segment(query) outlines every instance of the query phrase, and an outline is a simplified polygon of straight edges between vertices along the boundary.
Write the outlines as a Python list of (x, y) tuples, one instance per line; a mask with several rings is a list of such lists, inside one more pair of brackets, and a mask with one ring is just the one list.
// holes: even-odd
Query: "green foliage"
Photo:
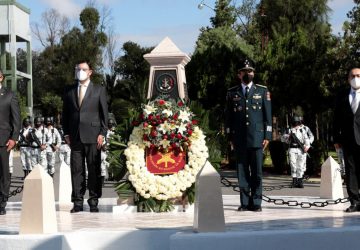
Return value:
[(187, 77), (189, 84), (189, 95), (191, 100), (199, 100), (206, 110), (220, 104), (224, 108), (226, 92), (236, 81), (236, 73), (240, 62), (246, 58), (253, 58), (252, 48), (243, 40), (235, 35), (237, 34), (231, 28), (225, 27), (219, 27), (221, 28), (210, 29), (202, 32), (197, 42), (197, 47), (190, 62), (187, 66)]
[(61, 97), (54, 95), (50, 93), (47, 93), (46, 95), (41, 98), (41, 104), (43, 107), (44, 114), (45, 116), (50, 115), (58, 114), (62, 112), (62, 105), (63, 103)]
[(214, 28), (223, 27), (232, 27), (234, 24), (236, 19), (235, 14), (235, 10), (234, 6), (230, 5), (231, 0), (220, 0), (216, 1), (215, 9), (215, 13), (216, 13), (215, 17), (211, 17), (210, 20)]

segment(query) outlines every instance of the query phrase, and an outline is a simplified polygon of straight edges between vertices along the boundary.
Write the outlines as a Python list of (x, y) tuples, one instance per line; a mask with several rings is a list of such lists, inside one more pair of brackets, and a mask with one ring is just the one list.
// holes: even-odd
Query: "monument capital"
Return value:
[(149, 53), (144, 55), (145, 60), (149, 61), (150, 67), (150, 72), (147, 98), (152, 100), (158, 97), (166, 99), (176, 99), (180, 98), (186, 100), (188, 99), (185, 71), (185, 65), (190, 61), (190, 57), (179, 49), (171, 40), (170, 38), (166, 37)]

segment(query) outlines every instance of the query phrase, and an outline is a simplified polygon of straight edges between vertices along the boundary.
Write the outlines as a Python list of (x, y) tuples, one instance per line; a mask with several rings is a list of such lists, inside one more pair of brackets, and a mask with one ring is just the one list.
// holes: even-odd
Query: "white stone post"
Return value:
[(321, 168), (321, 177), (320, 194), (320, 198), (329, 199), (335, 199), (344, 198), (341, 175), (340, 170), (339, 164), (330, 156), (328, 158), (323, 164)]
[(221, 188), (220, 181), (220, 176), (211, 164), (207, 161), (204, 166), (202, 170), (198, 174), (195, 186), (196, 189), (195, 194), (195, 201), (194, 222), (193, 229), (197, 232), (221, 232), (225, 231), (225, 224), (223, 204)]
[(62, 161), (60, 166), (59, 183), (59, 205), (68, 205), (72, 204), (71, 199), (72, 188), (71, 179), (71, 171), (70, 166), (69, 166), (63, 161)]
[(44, 234), (57, 233), (57, 225), (55, 201), (54, 195), (53, 180), (44, 170), (40, 165), (36, 165), (29, 175), (25, 178), (24, 184), (20, 225), (20, 234)]

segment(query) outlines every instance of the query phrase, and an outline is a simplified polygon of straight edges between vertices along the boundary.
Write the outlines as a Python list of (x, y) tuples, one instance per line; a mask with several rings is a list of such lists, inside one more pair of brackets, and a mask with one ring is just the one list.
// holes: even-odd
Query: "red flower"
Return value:
[(190, 128), (187, 132), (189, 136), (192, 135), (193, 132)]
[(177, 148), (178, 147), (176, 143), (172, 143), (171, 146), (173, 149)]
[(175, 136), (179, 139), (183, 138), (182, 137), (181, 133), (179, 133)]
[(143, 125), (143, 127), (148, 127), (148, 123), (146, 122), (144, 122)]
[(178, 118), (178, 113), (176, 113), (173, 117), (174, 120), (177, 120)]
[(180, 107), (181, 107), (185, 104), (181, 101), (180, 101), (176, 104)]
[(153, 119), (153, 115), (151, 113), (148, 117), (149, 120), (152, 120)]
[(192, 120), (192, 124), (195, 125), (199, 124), (198, 123), (198, 121), (196, 120)]
[(176, 133), (171, 133), (170, 136), (171, 139), (174, 139), (176, 135), (174, 134)]
[(132, 120), (132, 126), (138, 126), (139, 124), (139, 122), (134, 120), (133, 122)]
[(147, 135), (145, 133), (143, 136), (143, 140), (146, 141), (150, 140), (149, 139)]
[(160, 115), (156, 115), (156, 119), (159, 120), (160, 119)]
[(161, 100), (158, 101), (159, 106), (160, 105), (164, 105), (166, 102), (165, 101), (161, 99)]
[(153, 137), (156, 137), (157, 136), (157, 132), (158, 131), (155, 130), (151, 131), (150, 135)]
[(168, 138), (169, 137), (165, 134), (164, 136), (163, 134), (163, 139), (167, 140)]

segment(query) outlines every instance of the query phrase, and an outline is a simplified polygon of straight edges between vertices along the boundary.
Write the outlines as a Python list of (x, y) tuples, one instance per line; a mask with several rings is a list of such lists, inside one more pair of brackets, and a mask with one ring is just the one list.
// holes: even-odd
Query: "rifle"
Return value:
[(20, 139), (19, 146), (22, 147), (27, 147), (29, 146), (29, 142), (28, 141), (24, 136), (23, 134), (24, 130), (20, 131)]
[(290, 129), (290, 136), (295, 142), (296, 143), (299, 145), (302, 152), (303, 153), (305, 153), (310, 159), (310, 155), (305, 151), (305, 145), (302, 143), (300, 141), (292, 131)]
[(42, 145), (40, 141), (37, 137), (35, 133), (34, 129), (32, 129), (29, 131), (30, 137), (31, 135), (31, 140), (37, 144), (39, 148), (41, 148), (41, 144)]

